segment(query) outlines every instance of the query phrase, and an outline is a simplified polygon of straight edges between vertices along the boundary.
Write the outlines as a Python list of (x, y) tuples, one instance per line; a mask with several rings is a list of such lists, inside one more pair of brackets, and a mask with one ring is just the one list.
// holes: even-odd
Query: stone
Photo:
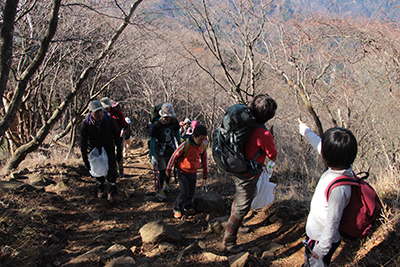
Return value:
[(211, 213), (212, 212), (220, 212), (225, 210), (225, 205), (221, 195), (216, 192), (211, 191), (205, 192), (207, 191), (197, 191), (193, 199), (193, 204), (196, 211), (201, 212)]
[(243, 252), (236, 254), (228, 257), (228, 261), (231, 267), (243, 267), (247, 264), (250, 259), (250, 253), (248, 252)]
[(160, 220), (156, 220), (148, 223), (139, 229), (139, 233), (142, 239), (143, 244), (144, 243), (159, 243), (164, 241), (167, 242), (178, 242), (182, 240), (183, 236), (178, 230), (173, 227), (167, 225)]
[(158, 247), (160, 251), (160, 252), (164, 253), (165, 252), (172, 252), (176, 251), (177, 248), (174, 245), (167, 242), (161, 242)]
[(98, 246), (87, 252), (77, 257), (62, 265), (62, 267), (72, 267), (81, 266), (86, 262), (95, 261), (93, 262), (98, 262), (101, 254), (106, 248), (105, 246)]
[(108, 263), (112, 260), (116, 258), (124, 256), (133, 257), (133, 254), (130, 249), (128, 249), (124, 246), (119, 244), (115, 244), (109, 248), (101, 254), (100, 259), (100, 260), (103, 264), (107, 264)]
[(201, 256), (202, 259), (209, 262), (221, 262), (228, 261), (228, 257), (224, 256), (220, 256), (209, 252), (203, 252)]
[(105, 265), (105, 267), (130, 267), (137, 266), (135, 260), (134, 261), (133, 257), (125, 256), (120, 256), (122, 257), (118, 257), (112, 260)]

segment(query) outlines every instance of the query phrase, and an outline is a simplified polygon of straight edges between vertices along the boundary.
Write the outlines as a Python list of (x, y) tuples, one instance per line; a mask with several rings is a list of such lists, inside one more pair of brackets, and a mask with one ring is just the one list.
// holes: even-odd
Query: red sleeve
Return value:
[(267, 155), (271, 160), (275, 160), (277, 156), (277, 150), (275, 146), (273, 137), (270, 131), (268, 129), (263, 135), (264, 138), (260, 138), (259, 140), (261, 147), (265, 152)]
[(167, 171), (171, 172), (172, 168), (174, 165), (177, 159), (183, 155), (183, 151), (185, 146), (185, 142), (182, 142), (179, 147), (175, 150), (170, 159), (168, 163), (166, 171), (169, 172)]

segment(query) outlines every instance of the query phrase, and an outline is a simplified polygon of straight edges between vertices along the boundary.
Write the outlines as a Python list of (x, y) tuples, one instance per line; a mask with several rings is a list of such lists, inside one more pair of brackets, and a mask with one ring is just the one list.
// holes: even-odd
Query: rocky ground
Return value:
[[(212, 166), (207, 186), (209, 190), (220, 194), (225, 206), (224, 211), (185, 216), (183, 220), (174, 219), (172, 211), (174, 202), (179, 192), (179, 187), (172, 178), (168, 202), (160, 203), (154, 199), (154, 180), (152, 168), (148, 160), (147, 147), (141, 142), (136, 142), (131, 148), (125, 161), (125, 177), (118, 180), (119, 191), (116, 203), (110, 203), (105, 199), (97, 199), (93, 180), (81, 165), (72, 166), (65, 164), (40, 166), (34, 170), (24, 170), (16, 173), (1, 182), (2, 192), (0, 200), (0, 266), (105, 266), (151, 266), (300, 266), (303, 262), (303, 247), (301, 242), (304, 237), (304, 228), (309, 203), (296, 201), (276, 201), (271, 205), (263, 209), (250, 212), (245, 222), (247, 232), (238, 234), (238, 243), (245, 247), (246, 252), (239, 255), (228, 255), (223, 252), (222, 237), (224, 219), (228, 214), (234, 193), (234, 184), (228, 176), (221, 174)], [(366, 256), (379, 258), (379, 250), (369, 253), (380, 240), (376, 238), (362, 247), (359, 242), (344, 242), (338, 250), (331, 266), (382, 266), (381, 264), (375, 265)], [(173, 233), (171, 238), (154, 243), (144, 242), (140, 232), (143, 227), (155, 221)], [(203, 183), (202, 179), (198, 179), (197, 190), (201, 190)], [(109, 261), (119, 257), (119, 263)]]

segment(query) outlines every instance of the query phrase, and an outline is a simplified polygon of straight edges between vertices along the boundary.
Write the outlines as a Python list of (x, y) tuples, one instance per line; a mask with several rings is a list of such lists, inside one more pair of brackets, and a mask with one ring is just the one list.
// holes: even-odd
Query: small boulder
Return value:
[(143, 243), (157, 243), (165, 241), (166, 242), (177, 242), (182, 240), (183, 236), (179, 231), (172, 227), (167, 225), (161, 221), (160, 220), (156, 220), (148, 223), (142, 227), (140, 228), (139, 232)]
[(197, 191), (193, 199), (193, 204), (196, 211), (209, 213), (214, 212), (220, 212), (225, 210), (225, 205), (221, 195), (216, 192), (211, 191), (205, 192), (207, 191)]

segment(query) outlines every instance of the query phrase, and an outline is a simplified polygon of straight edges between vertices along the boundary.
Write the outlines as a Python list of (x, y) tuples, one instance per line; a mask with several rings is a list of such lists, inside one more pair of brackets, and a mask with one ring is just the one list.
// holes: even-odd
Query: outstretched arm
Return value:
[(304, 136), (309, 142), (313, 147), (315, 149), (316, 149), (319, 154), (321, 154), (321, 138), (317, 135), (305, 124), (299, 119), (298, 118), (299, 124), (299, 130), (300, 134)]

